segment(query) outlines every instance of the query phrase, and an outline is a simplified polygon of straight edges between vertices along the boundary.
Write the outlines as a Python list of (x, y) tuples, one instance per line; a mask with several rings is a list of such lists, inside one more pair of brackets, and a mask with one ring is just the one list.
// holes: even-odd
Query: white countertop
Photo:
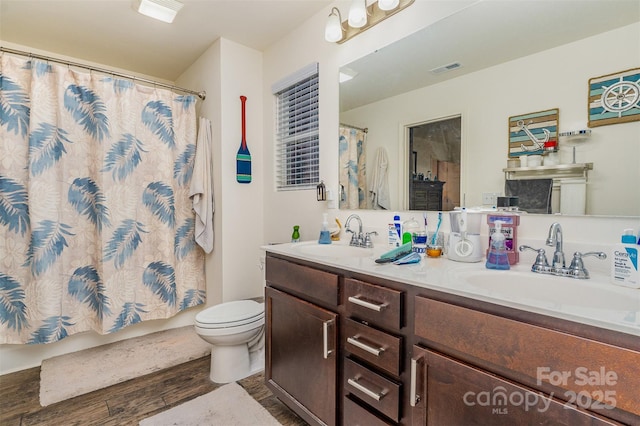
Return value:
[[(374, 262), (388, 247), (376, 247), (372, 249), (364, 249), (356, 256), (335, 256), (311, 254), (303, 246), (319, 245), (314, 241), (263, 246), (266, 251), (372, 276), (396, 281), (419, 287), (436, 290), (514, 308), (634, 335), (640, 336), (640, 289), (633, 289), (611, 284), (608, 275), (600, 272), (591, 272), (591, 279), (583, 280), (531, 273), (531, 265), (521, 262), (505, 272), (485, 269), (484, 262), (466, 263), (451, 261), (444, 256), (436, 259), (424, 258), (419, 263), (408, 265), (378, 264)], [(343, 241), (333, 244), (344, 245)]]

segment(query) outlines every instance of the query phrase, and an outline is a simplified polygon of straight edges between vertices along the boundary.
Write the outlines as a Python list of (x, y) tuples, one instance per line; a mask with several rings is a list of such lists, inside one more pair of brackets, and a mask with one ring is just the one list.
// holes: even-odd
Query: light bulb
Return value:
[(349, 11), (348, 22), (349, 26), (356, 28), (361, 28), (367, 24), (367, 17), (366, 0), (353, 0)]
[(343, 36), (342, 31), (342, 27), (341, 20), (338, 9), (334, 8), (328, 18), (326, 23), (325, 30), (325, 40), (329, 42), (337, 42), (341, 40)]
[(379, 9), (385, 11), (389, 11), (395, 9), (399, 4), (399, 0), (378, 0), (378, 5)]

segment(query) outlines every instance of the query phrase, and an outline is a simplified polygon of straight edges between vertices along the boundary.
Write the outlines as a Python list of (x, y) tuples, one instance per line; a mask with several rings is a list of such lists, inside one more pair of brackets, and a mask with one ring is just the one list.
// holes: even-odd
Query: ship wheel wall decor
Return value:
[(640, 120), (640, 67), (628, 70), (593, 78), (589, 80), (589, 88), (588, 111), (589, 119), (588, 126), (593, 127), (635, 121)]

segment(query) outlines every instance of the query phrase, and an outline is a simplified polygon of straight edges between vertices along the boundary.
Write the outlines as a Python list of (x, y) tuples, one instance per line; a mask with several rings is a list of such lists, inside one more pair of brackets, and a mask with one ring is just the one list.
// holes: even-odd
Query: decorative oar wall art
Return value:
[(251, 172), (251, 155), (247, 145), (246, 138), (246, 104), (247, 96), (240, 96), (241, 104), (242, 130), (242, 137), (239, 149), (236, 156), (236, 174), (237, 182), (242, 183), (250, 183), (252, 179)]

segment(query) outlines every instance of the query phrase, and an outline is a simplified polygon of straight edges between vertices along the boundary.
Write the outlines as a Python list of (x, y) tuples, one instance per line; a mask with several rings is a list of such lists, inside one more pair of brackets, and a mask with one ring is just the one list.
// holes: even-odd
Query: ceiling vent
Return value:
[(439, 74), (457, 69), (461, 67), (462, 66), (459, 62), (455, 62), (442, 66), (433, 69), (429, 71), (434, 74)]

